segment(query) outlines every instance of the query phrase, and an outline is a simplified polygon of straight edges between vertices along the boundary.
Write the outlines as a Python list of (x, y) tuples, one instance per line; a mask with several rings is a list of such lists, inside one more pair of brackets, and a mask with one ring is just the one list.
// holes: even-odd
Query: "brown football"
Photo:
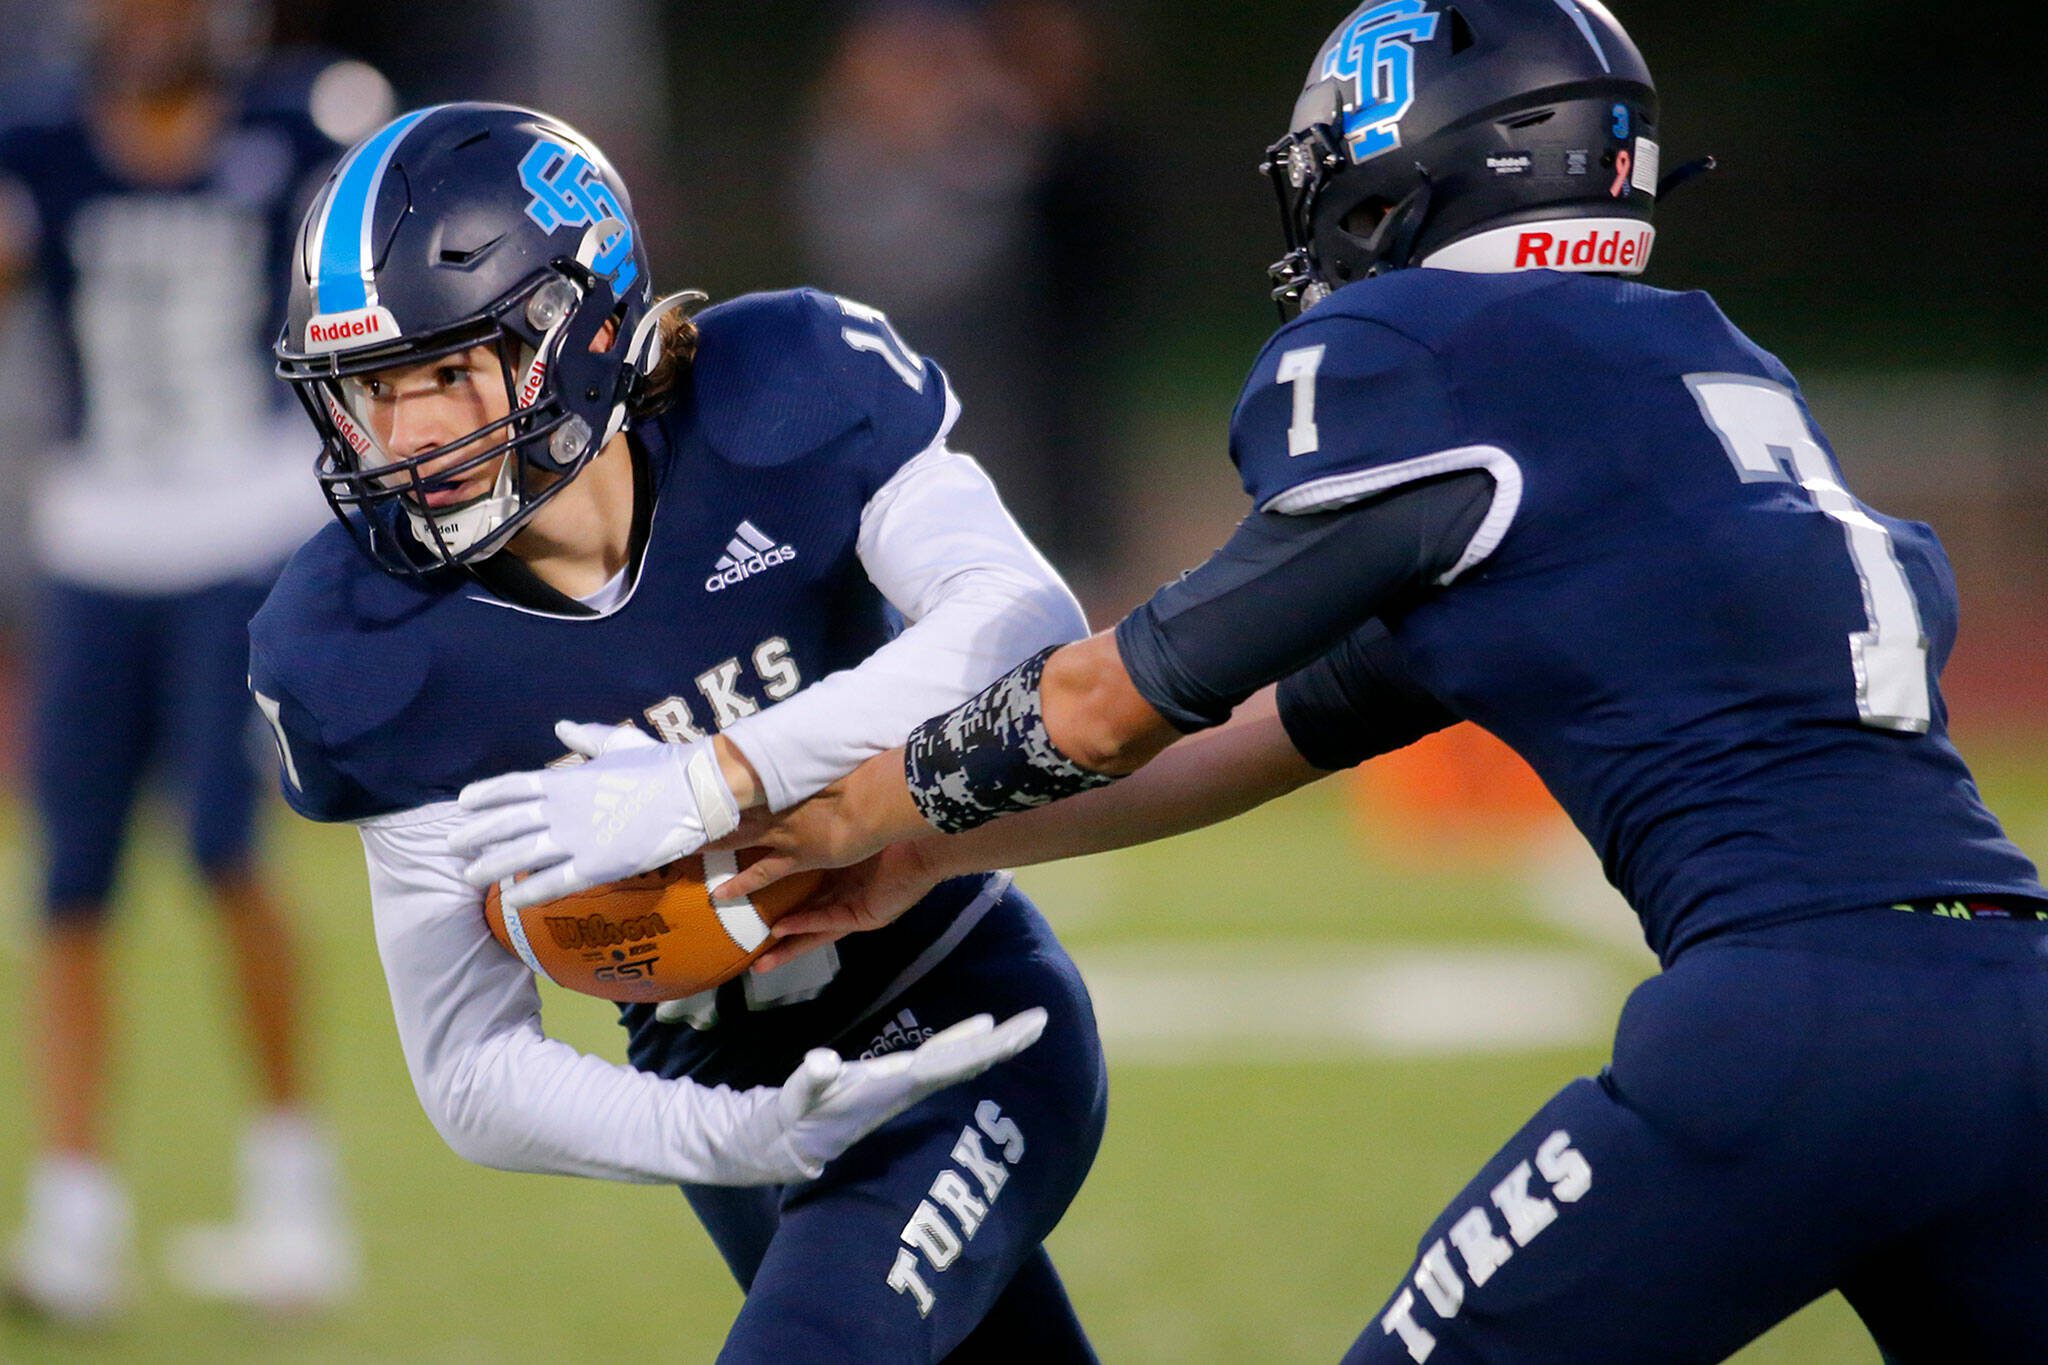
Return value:
[(509, 933), (497, 885), (487, 890), (483, 912), (493, 938), (538, 974), (569, 990), (617, 1002), (656, 1002), (687, 997), (738, 976), (769, 944), (768, 926), (811, 893), (822, 874), (808, 871), (791, 875), (753, 899), (712, 905), (711, 891), (753, 859), (736, 860), (732, 853), (714, 851), (688, 856), (638, 876), (573, 894), (519, 911)]

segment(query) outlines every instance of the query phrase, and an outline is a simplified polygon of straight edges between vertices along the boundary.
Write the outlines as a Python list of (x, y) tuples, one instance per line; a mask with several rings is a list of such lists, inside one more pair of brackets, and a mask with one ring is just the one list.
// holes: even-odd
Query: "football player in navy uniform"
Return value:
[(1842, 1290), (1892, 1361), (2048, 1359), (2048, 1176), (2035, 1149), (2048, 1103), (2048, 894), (1981, 800), (1949, 736), (1937, 680), (1956, 637), (1955, 581), (1930, 528), (1884, 516), (1853, 497), (1790, 372), (1735, 329), (1706, 296), (1639, 285), (1659, 182), (1655, 92), (1637, 49), (1593, 0), (1374, 0), (1349, 16), (1319, 53), (1288, 134), (1269, 155), (1290, 249), (1275, 271), (1283, 303), (1302, 309), (1263, 349), (1232, 419), (1232, 454), (1256, 508), (1212, 558), (1101, 636), (1041, 654), (753, 839), (779, 851), (728, 888), (751, 892), (783, 867), (851, 863), (894, 839), (922, 838), (852, 868), (793, 918), (774, 959), (889, 918), (934, 876), (1130, 844), (1205, 824), (1464, 719), (1483, 725), (1526, 757), (1599, 852), (1665, 968), (1629, 999), (1607, 1069), (1566, 1085), (1451, 1201), (1350, 1353), (1358, 1361), (1717, 1361), (1830, 1288)]
[(944, 374), (868, 306), (807, 290), (747, 296), (690, 317), (702, 294), (657, 296), (625, 186), (595, 146), (555, 119), (505, 105), (455, 104), (408, 112), (350, 151), (311, 207), (302, 230), (279, 361), (323, 438), (318, 477), (340, 518), (297, 553), (251, 629), (251, 689), (275, 728), (286, 797), (305, 816), (357, 824), (367, 852), (374, 922), (405, 1058), (425, 1110), (457, 1153), (493, 1167), (681, 1184), (748, 1296), (722, 1357), (733, 1361), (981, 1359), (1019, 1348), (1045, 1360), (1093, 1358), (1042, 1243), (1080, 1186), (1103, 1131), (1106, 1082), (1090, 1004), (1070, 960), (1006, 876), (973, 875), (938, 886), (886, 933), (682, 1001), (622, 1008), (630, 1068), (585, 1055), (544, 1036), (533, 972), (489, 938), (460, 831), (516, 838), (543, 810), (580, 810), (557, 867), (504, 889), (512, 909), (614, 878), (615, 848), (692, 850), (758, 804), (780, 809), (814, 792), (1036, 651), (1086, 633), (1078, 604), (1012, 522), (979, 467), (947, 446), (959, 406)]
[[(265, 747), (244, 685), (246, 626), (286, 556), (324, 517), (279, 438), (296, 405), (269, 372), (268, 344), (283, 312), (282, 270), (302, 208), (348, 137), (389, 115), (388, 86), (361, 63), (256, 63), (243, 6), (107, 0), (96, 6), (84, 87), (0, 134), (0, 287), (15, 278), (40, 292), (56, 382), (68, 399), (61, 447), (43, 469), (31, 511), (36, 570), (30, 763), (46, 858), (30, 1059), (41, 1129), (8, 1278), (20, 1301), (57, 1318), (94, 1321), (116, 1313), (128, 1296), (133, 1235), (129, 1195), (106, 1156), (105, 1112), (111, 1048), (108, 905), (136, 791), (152, 764), (163, 769), (185, 810), (187, 845), (224, 929), (238, 1002), (253, 1047), (260, 1111), (242, 1135), (240, 1210), (234, 1223), (180, 1233), (166, 1263), (185, 1288), (276, 1307), (305, 1307), (339, 1298), (354, 1282), (354, 1240), (339, 1205), (334, 1153), (306, 1104), (298, 961), (287, 915), (261, 873), (253, 836)], [(277, 288), (254, 271), (274, 260)]]

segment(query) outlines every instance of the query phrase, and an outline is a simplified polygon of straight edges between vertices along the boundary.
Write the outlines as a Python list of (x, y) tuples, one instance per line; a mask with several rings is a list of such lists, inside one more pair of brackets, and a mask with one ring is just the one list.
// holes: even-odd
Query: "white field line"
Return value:
[(1568, 951), (1491, 949), (1364, 950), (1353, 944), (1162, 944), (1076, 953), (1094, 1000), (1110, 1058), (1115, 1062), (1204, 1063), (1224, 1060), (1301, 1062), (1360, 1056), (1392, 1057), (1504, 1052), (1603, 1041), (1630, 982), (1601, 955)]

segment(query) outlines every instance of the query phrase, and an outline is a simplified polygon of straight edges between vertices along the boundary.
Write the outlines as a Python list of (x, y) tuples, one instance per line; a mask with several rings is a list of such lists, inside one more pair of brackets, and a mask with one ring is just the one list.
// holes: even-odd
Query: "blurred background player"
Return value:
[(983, 457), (1024, 528), (1087, 596), (1104, 592), (1115, 561), (1121, 487), (1115, 359), (1128, 339), (1129, 240), (1136, 227), (1132, 189), (1109, 135), (1104, 81), (1115, 40), (1101, 14), (1063, 0), (869, 0), (855, 6), (836, 34), (808, 108), (808, 145), (787, 190), (808, 273), (823, 286), (874, 303), (946, 362), (975, 401), (963, 420), (961, 440)]
[(32, 531), (38, 570), (29, 744), (47, 861), (29, 1054), (39, 1144), (9, 1278), (19, 1302), (63, 1320), (95, 1320), (119, 1311), (131, 1289), (131, 1199), (108, 1159), (106, 1124), (116, 992), (110, 988), (109, 900), (135, 797), (150, 769), (160, 769), (184, 805), (188, 848), (219, 916), (254, 1069), (258, 1110), (240, 1139), (240, 1202), (233, 1223), (183, 1231), (169, 1250), (168, 1270), (185, 1289), (277, 1308), (327, 1303), (350, 1289), (356, 1252), (340, 1203), (334, 1152), (307, 1107), (300, 971), (286, 912), (262, 877), (253, 840), (260, 752), (245, 688), (245, 629), (283, 558), (319, 522), (284, 389), (269, 373), (267, 346), (282, 308), (283, 260), (304, 199), (345, 138), (387, 111), (389, 90), (361, 64), (258, 64), (262, 35), (253, 6), (183, 0), (104, 0), (84, 12), (88, 58), (81, 82), (0, 134), (0, 282), (37, 289), (69, 405), (62, 448), (52, 452), (35, 496)]

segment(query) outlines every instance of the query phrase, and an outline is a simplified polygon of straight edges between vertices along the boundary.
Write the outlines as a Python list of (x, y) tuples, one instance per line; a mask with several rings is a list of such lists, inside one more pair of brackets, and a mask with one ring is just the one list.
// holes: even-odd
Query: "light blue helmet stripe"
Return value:
[(385, 171), (400, 141), (415, 126), (442, 105), (403, 114), (359, 146), (342, 167), (320, 223), (315, 284), (316, 313), (337, 313), (366, 308), (373, 303), (371, 231), (377, 195)]
[(1573, 0), (1555, 0), (1555, 3), (1571, 17), (1594, 52), (1602, 67), (1603, 72), (1611, 74), (1612, 68), (1601, 44), (1590, 22), (1585, 14)]

